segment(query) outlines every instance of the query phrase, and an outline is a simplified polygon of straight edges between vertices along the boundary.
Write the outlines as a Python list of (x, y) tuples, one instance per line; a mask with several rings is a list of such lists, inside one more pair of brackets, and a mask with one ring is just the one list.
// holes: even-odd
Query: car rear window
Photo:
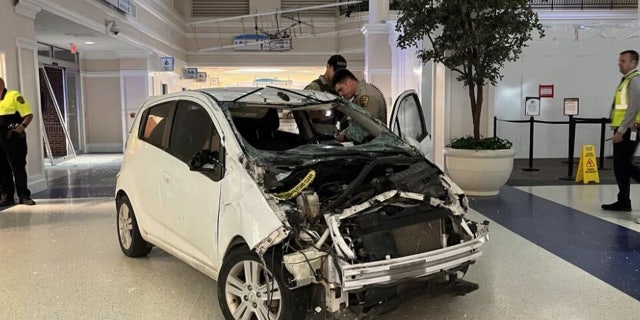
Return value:
[(163, 139), (167, 122), (166, 120), (174, 104), (173, 102), (168, 102), (150, 108), (144, 111), (141, 128), (139, 134), (139, 138), (161, 148), (166, 148), (166, 143), (163, 143)]

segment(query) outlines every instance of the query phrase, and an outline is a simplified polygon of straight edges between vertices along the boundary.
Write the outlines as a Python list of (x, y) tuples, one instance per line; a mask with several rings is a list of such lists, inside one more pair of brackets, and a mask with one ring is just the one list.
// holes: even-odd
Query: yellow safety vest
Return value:
[(0, 116), (8, 115), (12, 115), (18, 112), (22, 118), (23, 117), (32, 113), (31, 108), (29, 104), (19, 92), (14, 90), (7, 90), (4, 99), (0, 100)]
[[(624, 80), (618, 85), (615, 96), (614, 101), (614, 108), (612, 109), (611, 120), (611, 127), (619, 127), (622, 123), (624, 119), (628, 106), (628, 98), (629, 100), (628, 88), (630, 81), (636, 76), (640, 75), (640, 71), (636, 70), (624, 78)], [(640, 123), (640, 112), (636, 114), (635, 123)]]

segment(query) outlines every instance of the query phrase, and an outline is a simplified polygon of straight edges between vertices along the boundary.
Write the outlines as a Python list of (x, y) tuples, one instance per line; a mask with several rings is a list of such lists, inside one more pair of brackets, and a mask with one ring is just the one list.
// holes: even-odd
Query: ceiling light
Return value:
[(94, 45), (96, 43), (92, 41), (85, 41), (84, 44), (90, 45)]

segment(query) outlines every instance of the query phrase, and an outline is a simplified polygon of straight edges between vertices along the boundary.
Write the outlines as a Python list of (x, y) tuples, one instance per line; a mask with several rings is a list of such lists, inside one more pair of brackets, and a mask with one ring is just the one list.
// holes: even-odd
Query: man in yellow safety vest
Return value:
[(33, 118), (32, 112), (29, 104), (23, 96), (18, 91), (6, 89), (4, 80), (0, 77), (0, 206), (9, 206), (15, 204), (14, 194), (17, 192), (20, 204), (33, 205), (36, 203), (31, 199), (31, 193), (27, 186), (26, 160), (27, 152), (27, 143), (25, 130)]
[(602, 205), (603, 210), (628, 212), (632, 210), (630, 196), (630, 178), (640, 183), (640, 167), (633, 165), (633, 158), (639, 142), (638, 132), (640, 123), (640, 76), (640, 71), (636, 70), (639, 56), (635, 50), (628, 50), (620, 53), (618, 65), (620, 71), (624, 76), (617, 88), (614, 98), (611, 115), (611, 127), (614, 131), (613, 146), (614, 173), (619, 190), (616, 202)]

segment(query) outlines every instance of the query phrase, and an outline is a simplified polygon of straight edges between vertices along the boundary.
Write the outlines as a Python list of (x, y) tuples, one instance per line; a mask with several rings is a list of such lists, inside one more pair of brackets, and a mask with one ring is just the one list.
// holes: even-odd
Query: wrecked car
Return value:
[(116, 186), (117, 230), (121, 250), (128, 257), (144, 257), (156, 246), (216, 280), (220, 307), (226, 319), (250, 319), (301, 320), (313, 312), (329, 316), (349, 308), (361, 315), (371, 315), (398, 296), (427, 288), (458, 287), (460, 295), (476, 289), (478, 285), (462, 282), (462, 277), (481, 254), (481, 248), (488, 238), (487, 227), (465, 219), (468, 201), (464, 193), (415, 147), (407, 143), (357, 105), (327, 93), (268, 87), (264, 88), (227, 88), (187, 91), (151, 98), (142, 105), (131, 128)]

